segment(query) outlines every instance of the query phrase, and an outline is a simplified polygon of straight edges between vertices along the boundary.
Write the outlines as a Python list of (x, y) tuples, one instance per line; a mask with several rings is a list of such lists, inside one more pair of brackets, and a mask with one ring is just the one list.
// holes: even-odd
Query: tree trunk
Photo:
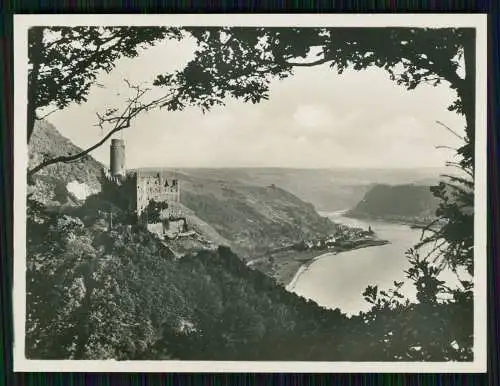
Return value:
[(27, 142), (29, 143), (31, 136), (33, 132), (36, 119), (36, 107), (37, 109), (36, 101), (37, 83), (41, 62), (41, 55), (43, 40), (43, 27), (32, 27), (28, 33), (28, 52), (29, 62), (33, 65), (28, 77), (28, 91), (27, 114)]

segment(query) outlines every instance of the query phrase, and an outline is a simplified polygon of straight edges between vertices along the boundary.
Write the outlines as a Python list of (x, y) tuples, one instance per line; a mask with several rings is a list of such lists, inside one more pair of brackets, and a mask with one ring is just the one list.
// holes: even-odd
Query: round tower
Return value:
[(114, 177), (121, 176), (121, 177), (125, 176), (125, 145), (123, 139), (112, 139), (111, 143), (110, 154), (110, 174)]

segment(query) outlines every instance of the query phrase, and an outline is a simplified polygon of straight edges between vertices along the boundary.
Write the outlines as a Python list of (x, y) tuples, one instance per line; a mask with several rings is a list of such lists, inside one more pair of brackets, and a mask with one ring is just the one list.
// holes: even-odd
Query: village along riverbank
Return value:
[(363, 227), (346, 225), (338, 222), (338, 228), (336, 233), (323, 238), (318, 238), (311, 240), (304, 240), (299, 242), (294, 245), (284, 247), (278, 250), (271, 251), (248, 262), (247, 265), (259, 270), (274, 278), (279, 284), (289, 287), (291, 282), (302, 272), (319, 257), (332, 255), (346, 251), (388, 244), (390, 241), (379, 237), (377, 233), (373, 231), (369, 225)]
[[(394, 281), (401, 281), (405, 283), (401, 289), (402, 293), (412, 301), (416, 301), (416, 289), (405, 277), (405, 271), (410, 267), (406, 255), (406, 251), (414, 246), (420, 239), (422, 231), (403, 224), (391, 222), (361, 220), (343, 216), (343, 212), (323, 213), (328, 216), (332, 221), (354, 227), (366, 227), (371, 226), (380, 239), (388, 239), (388, 243), (370, 248), (355, 249), (338, 253), (325, 253), (318, 256), (312, 261), (302, 266), (287, 286), (287, 290), (314, 301), (325, 308), (339, 308), (348, 315), (354, 315), (362, 311), (368, 311), (371, 305), (364, 300), (362, 294), (368, 285), (377, 285), (380, 290), (392, 288)], [(439, 276), (451, 287), (455, 287), (459, 280), (451, 271), (444, 270)], [(426, 253), (424, 247), (421, 253)]]

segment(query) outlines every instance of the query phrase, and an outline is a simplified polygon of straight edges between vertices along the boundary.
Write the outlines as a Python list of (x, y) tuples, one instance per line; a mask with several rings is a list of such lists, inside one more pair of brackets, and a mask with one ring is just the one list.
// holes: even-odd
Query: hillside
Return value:
[[(261, 272), (249, 268), (227, 248), (190, 254), (178, 259), (155, 237), (143, 228), (115, 222), (113, 230), (103, 231), (99, 224), (84, 221), (78, 216), (89, 213), (89, 207), (79, 215), (80, 208), (67, 207), (60, 212), (29, 199), (27, 224), (26, 297), (26, 355), (28, 359), (202, 360), (319, 361), (470, 360), (472, 315), (470, 305), (440, 304), (429, 314), (428, 304), (402, 306), (398, 311), (385, 309), (347, 318), (340, 310), (329, 310), (287, 291)], [(455, 340), (467, 350), (455, 350), (448, 342)], [(446, 325), (447, 329), (436, 329), (436, 325)], [(420, 351), (412, 350), (418, 343)]]
[[(334, 229), (335, 225), (329, 220), (320, 216), (311, 204), (306, 203), (287, 191), (276, 187), (262, 186), (254, 186), (247, 182), (232, 180), (225, 181), (215, 178), (206, 178), (202, 176), (174, 173), (181, 186), (181, 202), (184, 206), (188, 224), (204, 238), (211, 241), (216, 245), (229, 246), (244, 258), (268, 250), (295, 243), (301, 240), (326, 235)], [(42, 170), (35, 175), (36, 186), (30, 188), (34, 194), (33, 198), (45, 204), (81, 204), (69, 190), (77, 183), (84, 187), (88, 193), (97, 193), (103, 188), (102, 173), (104, 166), (89, 156), (77, 163), (57, 164)], [(80, 150), (48, 123), (43, 121), (36, 129), (30, 144), (30, 166), (37, 164), (43, 157), (74, 153)], [(186, 249), (179, 245), (179, 250)]]
[[(454, 339), (469, 347), (470, 335), (464, 335), (462, 324), (454, 324), (452, 320), (462, 320), (472, 326), (471, 315), (466, 308), (444, 303), (428, 315), (428, 305), (408, 305), (397, 312), (385, 310), (348, 318), (339, 310), (329, 310), (287, 291), (259, 271), (250, 269), (228, 248), (189, 254), (178, 260), (156, 237), (143, 228), (115, 222), (114, 230), (104, 232), (97, 224), (85, 224), (72, 207), (70, 214), (61, 213), (29, 199), (27, 229), (27, 287), (26, 356), (30, 359), (201, 360), (350, 361), (437, 360), (470, 360), (470, 351), (458, 352), (448, 344)], [(448, 326), (445, 330), (431, 328), (437, 324)], [(423, 347), (421, 351), (411, 350), (417, 343)], [(437, 343), (444, 351), (435, 353)], [(410, 339), (405, 331), (411, 331)], [(403, 324), (407, 329), (398, 329)]]
[[(51, 206), (34, 199), (44, 197), (39, 185), (35, 185), (33, 197), (27, 201), (26, 290), (26, 357), (30, 359), (153, 360), (336, 361), (415, 361), (472, 360), (472, 312), (468, 311), (471, 305), (439, 304), (429, 313), (429, 304), (401, 305), (396, 309), (374, 309), (368, 313), (348, 318), (339, 310), (329, 310), (287, 291), (259, 271), (251, 269), (228, 248), (189, 253), (179, 260), (167, 245), (141, 226), (130, 221), (130, 211), (113, 211), (113, 226), (107, 226), (108, 209), (118, 198), (107, 190), (108, 184), (102, 180), (102, 190), (80, 202), (63, 191), (47, 200)], [(271, 237), (263, 233), (278, 231), (278, 221), (283, 222), (284, 238), (293, 238), (303, 232), (320, 232), (324, 221), (310, 206), (284, 190), (185, 177), (183, 203), (193, 211), (188, 215), (199, 220), (195, 226), (221, 232), (235, 245), (256, 249), (259, 238), (272, 245)], [(80, 165), (57, 165), (52, 172), (44, 171), (39, 177), (53, 177), (42, 186), (47, 194), (52, 194), (51, 189), (61, 189), (74, 181), (98, 189), (100, 164), (86, 158)], [(72, 147), (50, 129), (43, 138), (46, 152)], [(249, 234), (242, 232), (244, 219), (254, 221), (255, 226)], [(32, 154), (36, 158), (38, 149), (33, 145)], [(69, 201), (76, 205), (53, 205)], [(449, 344), (457, 341), (458, 349)], [(229, 233), (234, 226), (235, 235)]]
[[(101, 191), (101, 178), (104, 166), (88, 155), (75, 163), (59, 163), (46, 167), (34, 175), (35, 186), (29, 186), (29, 192), (33, 193), (33, 198), (46, 204), (74, 204), (78, 201), (74, 194), (68, 192), (68, 183), (71, 191), (83, 197)], [(83, 150), (76, 146), (69, 140), (60, 134), (54, 126), (46, 121), (36, 121), (35, 128), (29, 143), (29, 154), (28, 168), (30, 169), (47, 159), (51, 159), (60, 156), (79, 153)]]
[(408, 184), (406, 185), (375, 185), (368, 191), (360, 202), (352, 209), (347, 212), (347, 216), (362, 218), (409, 221), (427, 218), (432, 218), (435, 214), (439, 201), (432, 194), (429, 186)]
[(216, 180), (232, 181), (257, 186), (266, 186), (275, 185), (314, 205), (317, 211), (336, 211), (354, 207), (363, 197), (366, 192), (375, 184), (382, 184), (397, 185), (414, 183), (420, 185), (433, 185), (438, 183), (440, 174), (443, 170), (431, 168), (427, 169), (405, 169), (401, 170), (395, 169), (376, 169), (372, 170), (356, 169), (303, 169), (281, 168), (193, 168), (191, 169), (179, 169), (180, 172), (198, 178), (206, 178)]
[[(178, 178), (181, 188), (181, 203), (200, 220), (208, 224), (225, 239), (229, 241), (232, 248), (240, 254), (244, 256), (292, 244), (300, 240), (313, 238), (326, 235), (335, 229), (335, 225), (328, 219), (320, 216), (311, 204), (306, 203), (290, 193), (280, 188), (271, 186), (254, 186), (232, 180), (218, 180), (183, 174), (176, 172), (170, 172), (172, 177)], [(191, 218), (191, 222), (196, 219)]]
[[(27, 357), (33, 359), (207, 359), (215, 360), (260, 359), (291, 359), (303, 356), (303, 352), (291, 350), (307, 331), (322, 328), (325, 334), (336, 333), (347, 319), (337, 311), (328, 312), (286, 291), (260, 272), (249, 269), (227, 248), (190, 255), (178, 260), (154, 235), (139, 227), (116, 224), (112, 231), (103, 232), (97, 224), (85, 224), (74, 209), (71, 214), (62, 214), (30, 200), (28, 218), (27, 269)], [(283, 348), (269, 351), (268, 342), (281, 342)], [(331, 357), (341, 355), (340, 348), (329, 348)], [(310, 355), (324, 356), (319, 345)], [(310, 349), (317, 343), (309, 338)], [(302, 319), (301, 313), (309, 316)]]

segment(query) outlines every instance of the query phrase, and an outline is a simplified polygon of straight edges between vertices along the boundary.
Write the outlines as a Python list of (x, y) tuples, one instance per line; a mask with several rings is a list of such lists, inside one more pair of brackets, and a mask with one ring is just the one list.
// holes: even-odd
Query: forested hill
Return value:
[(421, 219), (434, 216), (436, 210), (439, 202), (433, 195), (429, 186), (419, 185), (407, 184), (405, 185), (375, 185), (367, 192), (363, 198), (354, 208), (347, 212), (349, 216), (361, 218), (396, 220), (408, 220)]
[[(460, 347), (471, 347), (470, 336), (461, 324), (455, 325), (452, 320), (462, 320), (472, 326), (469, 309), (446, 303), (428, 313), (428, 304), (399, 306), (396, 312), (388, 308), (348, 318), (338, 310), (328, 310), (287, 291), (261, 272), (251, 269), (228, 248), (190, 253), (179, 260), (160, 239), (114, 210), (113, 225), (106, 224), (107, 214), (100, 209), (108, 203), (106, 193), (110, 184), (103, 183), (101, 192), (90, 197), (81, 205), (46, 205), (35, 199), (28, 199), (27, 216), (26, 297), (26, 356), (30, 359), (92, 359), (143, 360), (176, 359), (186, 360), (361, 361), (470, 360), (470, 350), (457, 350), (449, 343), (455, 340)], [(235, 235), (244, 235), (237, 226), (251, 208), (248, 219), (260, 219), (251, 230), (265, 225), (268, 232), (278, 220), (294, 230), (304, 225), (293, 221), (295, 211), (311, 222), (320, 222), (310, 207), (286, 192), (271, 187), (254, 191), (248, 186), (232, 188), (222, 196), (218, 196), (223, 189), (213, 181), (205, 187), (196, 186), (193, 180), (192, 186), (185, 182), (185, 204), (200, 202), (194, 213), (210, 220), (222, 232), (223, 223), (235, 227)], [(52, 174), (58, 186), (77, 176), (83, 178), (88, 171), (79, 171), (70, 165), (67, 170), (82, 174)], [(230, 214), (217, 219), (212, 210)], [(258, 240), (263, 235), (256, 233), (246, 240)], [(369, 293), (365, 291), (367, 301), (375, 302)], [(445, 324), (446, 330), (431, 327)], [(224, 206), (224, 197), (231, 203)]]
[[(342, 346), (324, 351), (323, 337), (336, 334), (347, 320), (340, 312), (327, 311), (290, 293), (260, 272), (250, 269), (227, 248), (188, 255), (179, 260), (153, 235), (141, 227), (115, 223), (113, 230), (104, 231), (98, 222), (89, 223), (88, 208), (73, 208), (69, 215), (55, 212), (29, 199), (27, 238), (27, 356), (31, 359), (176, 359), (246, 360), (327, 358), (342, 355)], [(306, 337), (309, 356), (293, 348)], [(322, 329), (323, 336), (307, 337), (307, 332)]]

